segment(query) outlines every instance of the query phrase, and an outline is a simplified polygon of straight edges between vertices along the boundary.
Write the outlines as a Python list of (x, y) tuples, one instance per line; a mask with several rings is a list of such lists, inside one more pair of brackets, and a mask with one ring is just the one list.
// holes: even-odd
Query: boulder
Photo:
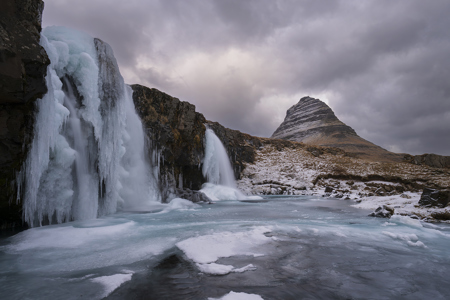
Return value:
[(328, 194), (333, 192), (333, 188), (332, 188), (328, 186), (326, 187), (325, 188), (325, 193), (327, 193)]
[(444, 208), (445, 207), (449, 204), (450, 200), (450, 190), (439, 190), (435, 189), (425, 188), (423, 192), (419, 201), (419, 205), (421, 206), (432, 207)]
[(196, 191), (188, 189), (177, 189), (175, 190), (177, 197), (189, 200), (195, 203), (199, 202), (203, 202), (212, 203), (211, 199), (202, 192), (200, 191)]
[(383, 218), (390, 218), (394, 213), (394, 209), (388, 206), (384, 205), (379, 207), (376, 210), (370, 214), (369, 215), (369, 216)]

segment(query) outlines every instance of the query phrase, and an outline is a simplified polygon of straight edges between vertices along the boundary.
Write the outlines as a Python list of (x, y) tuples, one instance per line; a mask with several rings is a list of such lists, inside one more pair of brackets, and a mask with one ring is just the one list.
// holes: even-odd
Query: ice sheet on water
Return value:
[(264, 300), (262, 297), (256, 294), (252, 294), (235, 292), (231, 291), (231, 292), (227, 294), (220, 298), (208, 298), (208, 300)]
[(241, 255), (257, 256), (261, 254), (261, 250), (256, 248), (273, 240), (263, 234), (271, 231), (269, 227), (260, 226), (248, 231), (240, 232), (220, 232), (209, 235), (200, 236), (187, 239), (176, 244), (176, 246), (184, 252), (187, 257), (196, 263), (203, 264), (213, 263), (220, 258)]
[(33, 228), (16, 235), (13, 239), (14, 242), (8, 248), (14, 251), (19, 251), (42, 248), (75, 248), (80, 247), (86, 244), (90, 244), (99, 240), (109, 239), (112, 237), (121, 235), (136, 225), (136, 223), (132, 221), (128, 221), (120, 224), (102, 224), (101, 226), (85, 227), (83, 228), (71, 226)]

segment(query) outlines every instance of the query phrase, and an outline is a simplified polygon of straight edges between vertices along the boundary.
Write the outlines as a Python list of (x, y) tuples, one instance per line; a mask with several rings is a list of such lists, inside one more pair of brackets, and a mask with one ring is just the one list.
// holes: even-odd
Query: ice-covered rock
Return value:
[(369, 216), (383, 218), (390, 218), (394, 213), (394, 209), (388, 206), (384, 205), (383, 206), (379, 206), (375, 211), (370, 214), (369, 215)]

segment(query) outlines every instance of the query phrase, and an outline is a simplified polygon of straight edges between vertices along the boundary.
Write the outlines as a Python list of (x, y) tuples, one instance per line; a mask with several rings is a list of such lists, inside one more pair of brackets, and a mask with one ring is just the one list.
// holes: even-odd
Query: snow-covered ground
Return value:
[[(450, 186), (450, 175), (448, 170), (437, 169), (425, 166), (419, 166), (408, 163), (388, 163), (372, 162), (340, 155), (325, 153), (319, 156), (315, 156), (304, 148), (284, 148), (281, 152), (271, 145), (267, 145), (258, 151), (254, 164), (247, 164), (241, 179), (237, 181), (238, 188), (246, 194), (265, 195), (321, 195), (325, 197), (333, 197), (356, 201), (355, 207), (373, 209), (383, 205), (387, 205), (395, 209), (395, 214), (406, 215), (416, 215), (418, 218), (433, 222), (432, 214), (437, 212), (441, 213), (450, 212), (446, 209), (420, 207), (418, 203), (423, 187), (436, 185), (446, 187)], [(379, 175), (387, 180), (364, 180), (372, 175)], [(343, 178), (357, 177), (362, 179), (333, 179), (338, 177)]]

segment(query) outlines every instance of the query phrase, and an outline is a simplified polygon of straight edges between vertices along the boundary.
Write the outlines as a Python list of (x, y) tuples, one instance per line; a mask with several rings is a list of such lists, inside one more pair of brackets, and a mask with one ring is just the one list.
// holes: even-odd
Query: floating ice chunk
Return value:
[(237, 188), (227, 186), (209, 183), (205, 183), (200, 191), (202, 192), (212, 200), (214, 201), (225, 200), (246, 200), (247, 198), (243, 193), (236, 189)]
[(170, 201), (169, 206), (172, 209), (186, 209), (197, 208), (201, 207), (201, 206), (190, 201), (185, 199), (179, 198), (175, 198)]
[(256, 270), (256, 268), (253, 264), (249, 264), (241, 268), (234, 268), (234, 266), (230, 265), (225, 265), (213, 263), (205, 264), (200, 264), (196, 263), (197, 266), (201, 272), (214, 275), (225, 275), (231, 273), (242, 273), (247, 271)]
[(254, 256), (261, 255), (260, 251), (256, 251), (257, 247), (271, 241), (271, 238), (265, 236), (263, 233), (270, 232), (270, 229), (266, 227), (258, 227), (252, 230), (244, 232), (221, 232), (187, 239), (176, 244), (176, 246), (184, 252), (188, 258), (199, 264), (213, 263), (218, 259), (222, 257), (229, 257), (237, 255), (249, 255)]
[(207, 264), (196, 264), (200, 271), (204, 273), (215, 275), (224, 275), (228, 274), (232, 272), (234, 268), (234, 266), (230, 265), (225, 265), (213, 263), (209, 263)]
[(208, 300), (264, 300), (262, 297), (256, 294), (239, 293), (231, 291), (231, 292), (227, 294), (220, 298), (208, 298)]
[(253, 264), (249, 264), (241, 268), (237, 268), (232, 271), (235, 273), (242, 273), (248, 271), (256, 270), (257, 269)]
[(175, 198), (170, 201), (170, 202), (164, 209), (161, 213), (165, 213), (174, 210), (184, 210), (191, 209), (200, 208), (201, 206), (190, 201), (182, 198)]
[(129, 274), (114, 274), (116, 275), (98, 277), (91, 279), (92, 282), (99, 283), (104, 286), (104, 291), (101, 297), (106, 297), (119, 287), (124, 283), (132, 279), (132, 273), (127, 273)]

